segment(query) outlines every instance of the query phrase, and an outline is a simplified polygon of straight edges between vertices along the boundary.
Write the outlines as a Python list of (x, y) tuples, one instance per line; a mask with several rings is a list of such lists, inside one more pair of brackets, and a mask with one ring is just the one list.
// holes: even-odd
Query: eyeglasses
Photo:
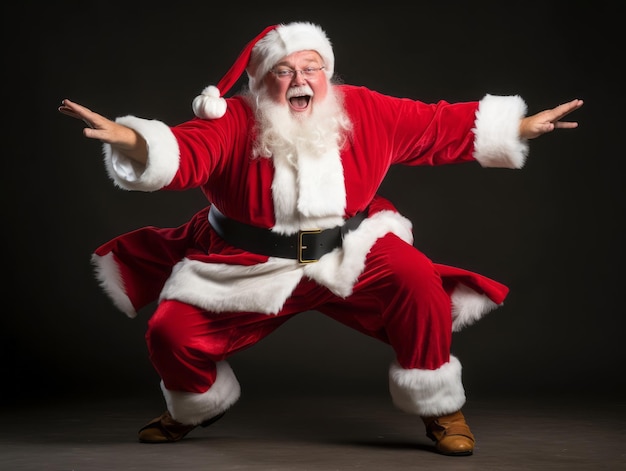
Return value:
[(285, 68), (272, 69), (271, 71), (278, 79), (287, 81), (287, 80), (291, 81), (299, 72), (306, 80), (315, 80), (318, 76), (318, 72), (324, 69), (326, 67), (323, 66), (319, 67), (308, 67), (304, 69), (300, 70)]

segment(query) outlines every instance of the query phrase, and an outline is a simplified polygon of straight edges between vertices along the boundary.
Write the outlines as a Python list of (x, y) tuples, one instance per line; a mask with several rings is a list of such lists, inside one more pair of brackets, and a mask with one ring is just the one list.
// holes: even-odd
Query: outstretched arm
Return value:
[(564, 117), (570, 113), (578, 109), (583, 105), (583, 101), (578, 98), (567, 103), (562, 104), (552, 109), (542, 111), (534, 115), (523, 118), (520, 123), (519, 130), (520, 137), (523, 139), (533, 139), (556, 129), (572, 129), (578, 126), (578, 122), (563, 121), (559, 121)]
[(142, 164), (146, 164), (148, 152), (146, 142), (141, 135), (129, 127), (118, 124), (91, 110), (68, 99), (64, 99), (61, 105), (58, 109), (61, 113), (83, 121), (89, 126), (83, 129), (83, 135), (88, 138), (92, 139), (96, 139), (109, 144), (121, 153), (130, 158)]

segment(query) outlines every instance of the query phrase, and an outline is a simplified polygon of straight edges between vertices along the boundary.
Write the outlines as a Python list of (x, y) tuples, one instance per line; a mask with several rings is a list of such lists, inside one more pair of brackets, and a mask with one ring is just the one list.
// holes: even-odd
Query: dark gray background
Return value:
[[(205, 204), (200, 192), (144, 194), (115, 189), (103, 170), (100, 143), (83, 138), (80, 123), (56, 112), (61, 100), (67, 97), (110, 117), (132, 114), (175, 124), (191, 117), (191, 100), (208, 84), (216, 84), (245, 44), (269, 24), (300, 19), (323, 25), (334, 45), (337, 73), (343, 81), (425, 101), (467, 101), (491, 94), (521, 94), (531, 114), (577, 97), (587, 104), (570, 118), (580, 121), (578, 130), (554, 133), (531, 142), (531, 154), (524, 170), (483, 169), (473, 164), (435, 168), (394, 169), (381, 190), (414, 222), (416, 245), (435, 261), (475, 270), (507, 284), (512, 290), (503, 307), (454, 336), (453, 352), (463, 361), (465, 385), (470, 396), (555, 394), (607, 395), (624, 393), (623, 231), (625, 202), (623, 176), (623, 93), (621, 31), (612, 25), (619, 12), (607, 2), (416, 2), (411, 8), (388, 2), (373, 6), (335, 3), (338, 12), (319, 2), (263, 4), (256, 7), (210, 2), (109, 2), (74, 1), (40, 7), (24, 2), (3, 13), (5, 95), (3, 174), (5, 305), (0, 321), (3, 398), (30, 401), (62, 397), (136, 393), (158, 395), (158, 379), (147, 358), (143, 336), (150, 308), (131, 321), (113, 307), (94, 279), (89, 257), (96, 247), (118, 234), (146, 225), (178, 226)], [(259, 344), (230, 360), (246, 393), (386, 393), (390, 349), (310, 311), (299, 316)]]

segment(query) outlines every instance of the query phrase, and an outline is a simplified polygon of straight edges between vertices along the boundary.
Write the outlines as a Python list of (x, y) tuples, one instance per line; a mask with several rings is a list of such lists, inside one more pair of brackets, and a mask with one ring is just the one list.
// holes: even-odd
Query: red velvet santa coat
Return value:
[[(303, 275), (313, 279), (340, 296), (348, 296), (365, 263), (367, 253), (378, 238), (390, 232), (412, 244), (411, 222), (398, 213), (391, 203), (375, 194), (391, 165), (442, 165), (476, 161), (484, 167), (522, 168), (528, 147), (518, 136), (518, 125), (527, 108), (519, 96), (502, 97), (487, 95), (480, 102), (427, 104), (407, 99), (390, 97), (362, 87), (338, 86), (354, 128), (343, 148), (316, 157), (299, 154), (296, 168), (283, 157), (252, 157), (254, 115), (242, 97), (229, 98), (226, 116), (213, 120), (194, 119), (172, 128), (158, 121), (128, 116), (116, 120), (138, 131), (146, 140), (149, 151), (148, 162), (144, 168), (105, 145), (105, 164), (109, 175), (120, 188), (143, 191), (202, 189), (209, 201), (232, 219), (289, 234), (301, 229), (332, 227), (369, 206), (369, 216), (357, 229), (346, 236), (343, 247), (323, 256), (318, 262), (307, 264), (250, 253), (231, 246), (219, 238), (207, 221), (208, 207), (197, 213), (189, 222), (177, 228), (146, 227), (120, 236), (99, 247), (92, 256), (100, 282), (118, 308), (133, 318), (142, 307), (157, 299), (178, 299), (214, 312), (241, 311), (277, 313)], [(509, 288), (478, 274), (458, 268), (436, 264), (453, 305), (454, 331), (470, 324), (504, 301)]]

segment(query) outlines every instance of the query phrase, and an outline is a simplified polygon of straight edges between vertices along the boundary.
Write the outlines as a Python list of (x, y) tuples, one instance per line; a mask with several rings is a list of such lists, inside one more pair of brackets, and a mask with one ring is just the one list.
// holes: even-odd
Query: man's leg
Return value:
[(181, 302), (168, 300), (160, 303), (148, 324), (146, 339), (151, 361), (161, 378), (161, 387), (167, 406), (166, 412), (154, 419), (139, 431), (139, 440), (148, 443), (158, 443), (178, 441), (199, 425), (206, 425), (220, 418), (239, 398), (240, 386), (226, 359), (231, 354), (249, 347), (282, 325), (290, 317), (279, 315), (273, 316), (254, 313), (210, 313)]
[(460, 411), (465, 402), (465, 394), (461, 379), (461, 363), (450, 352), (452, 332), (451, 299), (442, 286), (441, 279), (430, 260), (415, 248), (393, 235), (387, 235), (376, 242), (367, 258), (365, 269), (354, 288), (353, 294), (346, 299), (328, 303), (321, 307), (320, 311), (349, 326), (389, 343), (396, 353), (396, 359), (390, 368), (390, 391), (394, 404), (403, 411), (421, 416), (427, 428), (427, 435), (436, 442), (437, 450), (445, 454), (466, 455), (473, 452), (474, 439)]

